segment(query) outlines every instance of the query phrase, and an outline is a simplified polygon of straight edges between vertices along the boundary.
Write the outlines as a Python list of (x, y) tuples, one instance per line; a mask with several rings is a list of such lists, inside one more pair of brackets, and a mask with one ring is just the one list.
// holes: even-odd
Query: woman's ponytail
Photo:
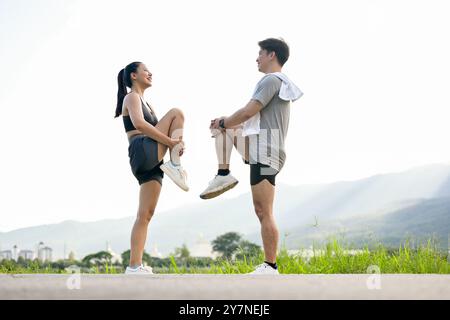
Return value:
[(127, 94), (127, 90), (124, 79), (125, 69), (125, 68), (121, 70), (120, 71), (117, 78), (118, 82), (117, 103), (115, 115), (115, 118), (122, 114), (122, 106), (124, 98)]
[(136, 72), (141, 62), (132, 62), (119, 72), (117, 78), (118, 82), (117, 103), (115, 115), (114, 119), (115, 118), (122, 114), (122, 106), (124, 98), (128, 94), (127, 87), (131, 89), (132, 85), (131, 77), (131, 73)]

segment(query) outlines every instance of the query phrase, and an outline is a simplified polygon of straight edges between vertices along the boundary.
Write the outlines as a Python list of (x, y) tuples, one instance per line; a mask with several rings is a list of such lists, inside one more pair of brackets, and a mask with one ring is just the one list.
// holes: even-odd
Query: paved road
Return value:
[(450, 275), (434, 275), (384, 274), (380, 275), (358, 274), (261, 276), (237, 275), (132, 275), (96, 275), (80, 274), (66, 275), (44, 274), (10, 275), (2, 274), (0, 278), (0, 299), (190, 299), (232, 299), (265, 299), (269, 300), (278, 299), (450, 299)]

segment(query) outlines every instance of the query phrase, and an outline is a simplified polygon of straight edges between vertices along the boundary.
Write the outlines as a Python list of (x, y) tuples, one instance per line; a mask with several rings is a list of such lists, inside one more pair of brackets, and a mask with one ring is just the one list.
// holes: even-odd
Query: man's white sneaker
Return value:
[(173, 163), (169, 160), (160, 166), (161, 170), (170, 177), (172, 181), (184, 191), (188, 191), (189, 189), (186, 182), (187, 178), (187, 174), (186, 172), (181, 165), (176, 166), (172, 164)]
[(208, 187), (200, 194), (200, 198), (205, 199), (210, 199), (216, 197), (225, 192), (231, 189), (238, 184), (238, 180), (231, 175), (231, 173), (225, 176), (217, 175), (216, 174), (215, 178), (210, 181)]
[(140, 274), (138, 275), (145, 274), (153, 274), (152, 268), (149, 266), (143, 266), (142, 264), (136, 268), (132, 268), (128, 266), (126, 269), (125, 274)]
[(264, 262), (263, 264), (258, 265), (254, 271), (247, 274), (258, 275), (279, 275), (279, 274), (278, 270), (271, 267), (271, 266)]

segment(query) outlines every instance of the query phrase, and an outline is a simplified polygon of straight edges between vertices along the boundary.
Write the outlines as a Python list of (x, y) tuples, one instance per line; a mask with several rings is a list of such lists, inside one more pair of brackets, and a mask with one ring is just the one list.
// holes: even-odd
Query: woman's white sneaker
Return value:
[(125, 274), (140, 274), (138, 275), (145, 274), (153, 274), (152, 268), (149, 266), (143, 266), (141, 263), (141, 265), (135, 268), (132, 268), (128, 266), (126, 269)]
[(169, 160), (160, 166), (161, 170), (167, 175), (171, 178), (171, 180), (184, 191), (188, 191), (189, 189), (186, 182), (187, 178), (187, 174), (186, 172), (181, 165), (176, 166), (172, 164), (173, 163)]
[(229, 174), (225, 176), (217, 175), (210, 181), (208, 187), (200, 194), (200, 198), (205, 199), (210, 199), (216, 197), (225, 192), (231, 189), (238, 184), (238, 180), (229, 173)]
[(263, 264), (258, 265), (254, 271), (247, 274), (256, 275), (279, 275), (279, 274), (278, 270), (273, 268), (268, 264), (264, 262)]

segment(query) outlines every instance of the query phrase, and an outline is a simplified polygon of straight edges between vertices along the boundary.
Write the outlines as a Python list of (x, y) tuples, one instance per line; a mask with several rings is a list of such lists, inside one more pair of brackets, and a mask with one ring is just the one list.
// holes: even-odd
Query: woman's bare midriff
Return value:
[(131, 137), (138, 134), (144, 134), (138, 130), (132, 130), (127, 132), (125, 133), (127, 133), (128, 141), (130, 141)]

